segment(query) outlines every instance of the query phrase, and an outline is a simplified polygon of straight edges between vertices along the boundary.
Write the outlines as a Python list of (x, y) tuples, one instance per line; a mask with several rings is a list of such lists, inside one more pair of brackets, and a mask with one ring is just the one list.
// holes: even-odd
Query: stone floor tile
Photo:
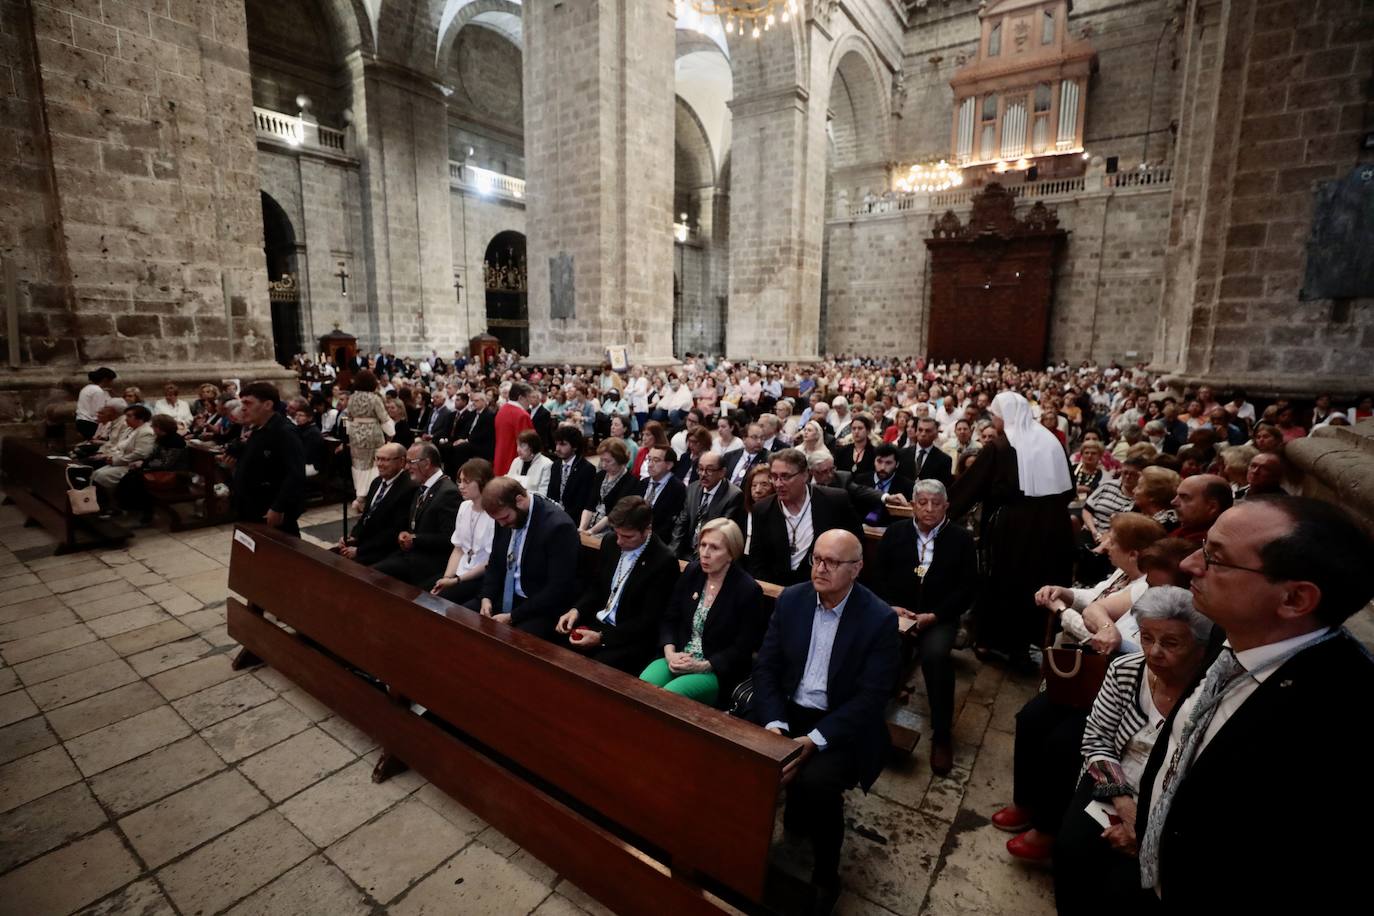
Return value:
[(134, 572), (125, 572), (121, 569), (121, 576), (132, 585), (140, 588), (142, 587), (160, 584), (166, 581), (161, 575), (145, 568)]
[(243, 776), (233, 771), (226, 771), (183, 790), (121, 819), (118, 824), (133, 846), (150, 868), (157, 868), (183, 853), (215, 837), (268, 807), (268, 801)]
[(88, 777), (140, 756), (147, 752), (174, 742), (190, 734), (192, 728), (169, 706), (160, 706), (67, 742), (66, 747), (79, 769)]
[(164, 582), (155, 585), (142, 587), (140, 590), (150, 599), (154, 601), (163, 601), (187, 596), (185, 592), (176, 586), (168, 582)]
[(253, 669), (253, 675), (272, 689), (282, 692), (293, 688), (297, 685), (283, 673), (266, 665), (262, 665)]
[(178, 620), (172, 619), (165, 619), (159, 623), (112, 637), (106, 641), (121, 656), (130, 656), (151, 648), (180, 640), (193, 635), (193, 631)]
[(191, 575), (169, 579), (169, 583), (205, 603), (222, 600), (227, 591), (228, 568), (221, 566)]
[(335, 716), (318, 723), (321, 728), (345, 746), (356, 753), (361, 754), (366, 753), (377, 747), (377, 743), (371, 736), (339, 717)]
[(148, 878), (133, 883), (85, 909), (79, 911), (73, 916), (176, 916), (176, 912), (154, 880)]
[(40, 614), (48, 613), (54, 610), (63, 609), (64, 605), (53, 596), (47, 596), (0, 607), (0, 626), (6, 625), (22, 619)]
[(90, 627), (82, 623), (72, 625), (12, 641), (0, 647), (0, 653), (7, 664), (14, 665), (94, 641), (97, 637)]
[(460, 803), (452, 798), (432, 783), (427, 783), (415, 793), (415, 798), (434, 809), (469, 838), (474, 837), (487, 827), (486, 823)]
[(431, 808), (412, 797), (405, 800), (328, 848), (325, 854), (363, 890), (382, 903), (388, 903), (413, 883), (466, 845), (468, 837)]
[(144, 682), (136, 681), (124, 686), (48, 712), (46, 716), (54, 731), (64, 740), (69, 740), (139, 714), (163, 704), (164, 699)]
[(885, 768), (872, 788), (873, 792), (889, 800), (913, 809), (919, 808), (932, 780), (933, 776), (928, 764), (929, 746), (928, 739), (923, 739), (918, 745), (915, 755), (896, 765), (891, 764)]
[(555, 870), (526, 850), (521, 848), (508, 857), (513, 864), (520, 868), (537, 881), (552, 890), (560, 878)]
[(392, 780), (378, 785), (371, 782), (372, 761), (363, 758), (293, 797), (280, 806), (279, 810), (317, 845), (328, 846), (405, 796), (406, 791), (397, 787)]
[(90, 779), (91, 788), (102, 803), (118, 816), (163, 798), (225, 768), (225, 764), (199, 736), (191, 736), (120, 765)]
[(316, 852), (314, 845), (275, 811), (269, 811), (240, 825), (159, 872), (158, 876), (169, 897), (185, 913), (213, 913), (218, 912), (278, 877)]
[(64, 749), (60, 747), (50, 747), (0, 767), (0, 813), (9, 811), (79, 780), (80, 774)]
[(54, 709), (130, 683), (138, 679), (137, 673), (121, 658), (103, 664), (35, 685), (29, 692), (35, 703), (43, 710)]
[(155, 605), (148, 605), (93, 619), (88, 626), (103, 639), (151, 626), (170, 619), (167, 613)]
[(89, 554), (84, 552), (75, 552), (77, 553), (53, 554), (29, 560), (26, 564), (28, 568), (36, 572), (41, 572), (62, 567), (82, 566), (91, 558)]
[(616, 916), (613, 912), (583, 890), (566, 879), (561, 879), (556, 886), (556, 897), (565, 898), (573, 903), (580, 911), (597, 916)]
[(66, 675), (91, 668), (118, 658), (117, 654), (102, 642), (92, 642), (57, 652), (13, 666), (16, 672), (25, 685), (30, 687)]
[(488, 826), (478, 835), (477, 840), (489, 849), (504, 857), (509, 857), (519, 850), (519, 845), (515, 841), (493, 826)]
[(197, 573), (221, 568), (221, 563), (195, 550), (184, 548), (141, 559), (151, 570), (160, 574), (169, 580), (186, 577)]
[(105, 593), (95, 596), (85, 603), (73, 603), (71, 594), (64, 596), (64, 601), (81, 619), (89, 621), (111, 614), (151, 604), (146, 596), (127, 583), (124, 588), (113, 588)]
[[(127, 582), (117, 577), (113, 580), (89, 586), (62, 594), (60, 598), (65, 605), (75, 610), (82, 609), (82, 616), (86, 619), (102, 615), (103, 603), (121, 595), (128, 595), (136, 590)], [(126, 605), (119, 608), (121, 610), (133, 605)]]
[(225, 624), (226, 616), (224, 605), (218, 607), (208, 608), (183, 615), (179, 618), (181, 622), (197, 633)]
[(478, 843), (473, 843), (412, 889), (389, 911), (396, 916), (447, 916), (456, 912), (464, 915), (529, 913), (550, 893), (548, 888), (505, 859)]
[(207, 642), (209, 648), (201, 658), (175, 668), (150, 676), (147, 681), (169, 700), (174, 700), (235, 677), (239, 673), (232, 668), (234, 653)]
[(182, 549), (177, 541), (166, 532), (159, 531), (141, 533), (137, 539), (128, 547), (127, 551), (130, 558), (145, 562), (151, 557)]
[(310, 728), (240, 762), (237, 769), (251, 780), (275, 803), (279, 802), (349, 764), (356, 758), (355, 754), (317, 728)]
[(21, 721), (37, 714), (39, 710), (28, 693), (23, 690), (13, 690), (0, 696), (0, 727)]
[(146, 678), (166, 670), (188, 663), (204, 656), (211, 648), (209, 644), (201, 639), (193, 637), (153, 648), (129, 657), (128, 662), (141, 676)]
[(186, 595), (160, 602), (160, 606), (169, 613), (175, 616), (179, 616), (201, 610), (204, 606), (204, 602), (198, 598), (190, 595)]
[(30, 916), (61, 916), (100, 898), (136, 878), (141, 868), (120, 841), (115, 831), (107, 829), (50, 853), (0, 877), (0, 897), (8, 912)]
[(282, 697), (314, 722), (320, 722), (332, 716), (333, 712), (330, 708), (302, 689), (297, 686), (281, 692)]
[(34, 715), (10, 725), (0, 728), (0, 764), (4, 764), (55, 745), (59, 740), (52, 730), (43, 716)]
[(846, 891), (841, 894), (833, 912), (837, 916), (897, 916), (892, 911), (876, 903), (865, 899), (854, 892)]
[(6, 871), (100, 826), (108, 820), (107, 816), (84, 783), (76, 783), (30, 802), (0, 816), (0, 872)]
[(550, 895), (532, 912), (531, 916), (586, 916), (586, 912), (566, 897), (555, 893)]
[(286, 739), (310, 726), (310, 721), (290, 704), (279, 698), (270, 702), (257, 706), (201, 731), (202, 736), (228, 763), (233, 763)]
[(330, 916), (365, 916), (373, 912), (371, 905), (341, 871), (322, 856), (314, 856), (250, 896), (227, 912), (225, 916), (281, 916), (285, 914), (318, 914)]
[(103, 562), (112, 567), (120, 567), (135, 562), (127, 550), (121, 549), (101, 552), (97, 557)]
[(37, 584), (41, 581), (38, 575), (29, 571), (21, 565), (10, 569), (14, 571), (0, 571), (4, 573), (0, 577), (0, 593), (17, 588)]
[(904, 916), (916, 916), (922, 906), (941, 844), (947, 831), (945, 824), (874, 796), (853, 792), (846, 799), (846, 835), (842, 852), (841, 877), (847, 887), (858, 889), (862, 896)]
[[(57, 593), (69, 591), (111, 580), (104, 576), (112, 571), (96, 557), (85, 555), (80, 559), (64, 566), (41, 569), (36, 572), (37, 577)], [(91, 573), (99, 573), (102, 577), (89, 581), (81, 581), (83, 577)], [(65, 587), (75, 580), (75, 585)]]
[(244, 673), (223, 682), (198, 691), (173, 702), (172, 706), (193, 728), (202, 729), (249, 709), (275, 699), (277, 694), (248, 673)]
[(24, 638), (46, 633), (53, 630), (68, 627), (79, 622), (77, 616), (54, 600), (48, 600), (47, 610), (40, 613), (35, 613), (0, 625), (0, 644), (7, 643)]
[(52, 592), (47, 585), (39, 583), (20, 587), (0, 593), (0, 608), (32, 600), (51, 596)]

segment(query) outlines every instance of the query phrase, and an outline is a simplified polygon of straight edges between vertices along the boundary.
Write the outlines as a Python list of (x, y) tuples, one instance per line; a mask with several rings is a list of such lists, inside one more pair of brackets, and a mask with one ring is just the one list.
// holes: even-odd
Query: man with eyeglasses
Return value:
[(782, 779), (788, 790), (783, 824), (788, 831), (807, 834), (814, 850), (813, 883), (820, 894), (814, 912), (828, 913), (839, 895), (838, 867), (844, 830), (843, 792), (857, 784), (868, 790), (881, 772), (890, 746), (883, 713), (899, 672), (899, 642), (896, 613), (879, 598), (856, 581), (864, 562), (861, 542), (852, 532), (834, 529), (817, 535), (809, 564), (810, 581), (790, 586), (779, 595), (753, 670), (754, 719), (770, 730), (794, 739), (802, 752), (785, 766)]
[(364, 565), (373, 565), (386, 557), (398, 546), (398, 535), (408, 527), (410, 509), (416, 485), (406, 472), (406, 450), (395, 442), (384, 444), (376, 450), (374, 459), (378, 474), (371, 484), (368, 491), (357, 498), (351, 505), (359, 517), (348, 537), (340, 539), (334, 550), (342, 556)]
[(431, 443), (417, 442), (410, 447), (406, 455), (406, 468), (416, 487), (406, 524), (396, 537), (395, 551), (374, 565), (375, 569), (428, 591), (443, 573), (452, 548), (451, 539), (461, 498), (456, 483), (444, 474), (438, 449)]
[(1374, 539), (1340, 508), (1311, 498), (1263, 496), (1247, 500), (1220, 515), (1199, 550), (1183, 561), (1197, 609), (1227, 632), (1221, 652), (1165, 720), (1142, 776), (1135, 831), (1140, 857), (1140, 884), (1149, 903), (1172, 912), (1338, 912), (1365, 893), (1368, 849), (1361, 830), (1374, 820), (1374, 794), (1365, 790), (1362, 769), (1374, 748), (1367, 722), (1374, 699), (1374, 659), (1342, 626), (1374, 597), (1374, 582), (1365, 571), (1374, 552)]
[(697, 466), (699, 478), (687, 487), (684, 508), (678, 516), (671, 547), (679, 559), (690, 560), (695, 558), (697, 539), (704, 524), (716, 518), (732, 518), (742, 525), (743, 492), (725, 480), (725, 468), (720, 454), (707, 450), (698, 457)]
[(666, 544), (672, 544), (677, 520), (685, 505), (687, 488), (672, 472), (676, 461), (676, 456), (672, 449), (659, 446), (650, 446), (645, 461), (649, 476), (640, 483), (637, 495), (643, 497), (653, 510), (653, 528), (655, 536)]
[(809, 579), (813, 543), (823, 533), (836, 529), (847, 530), (862, 542), (862, 528), (845, 491), (831, 487), (810, 485), (807, 456), (799, 450), (788, 448), (770, 456), (770, 477), (776, 491), (755, 505), (753, 511), (753, 536), (747, 566), (757, 580), (788, 586)]

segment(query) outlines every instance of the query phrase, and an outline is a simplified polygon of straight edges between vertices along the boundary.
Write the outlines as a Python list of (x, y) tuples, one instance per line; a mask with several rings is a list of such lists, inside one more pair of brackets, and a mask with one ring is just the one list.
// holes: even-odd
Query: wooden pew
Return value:
[(71, 462), (65, 458), (50, 457), (42, 441), (6, 436), (0, 444), (0, 469), (4, 477), (5, 494), (25, 515), (29, 523), (40, 525), (59, 539), (57, 554), (98, 546), (122, 546), (133, 534), (109, 519), (101, 519), (95, 514), (79, 516), (72, 513), (67, 493), (69, 486), (65, 470)]
[[(169, 517), (171, 530), (176, 531), (221, 524), (232, 519), (233, 511), (228, 495), (220, 496), (215, 493), (215, 484), (224, 480), (219, 461), (224, 452), (223, 448), (210, 443), (192, 441), (188, 443), (188, 469), (178, 473), (177, 485), (164, 489), (149, 489), (149, 494), (156, 507), (163, 509)], [(203, 500), (204, 515), (196, 516), (184, 513), (179, 507), (198, 500)], [(199, 478), (199, 483), (192, 482), (194, 478)]]
[[(798, 752), (795, 743), (424, 593), (404, 583), (258, 525), (239, 525), (232, 549), (228, 587), (247, 601), (229, 600), (228, 633), (244, 647), (240, 662), (266, 661), (379, 742), (390, 757), (399, 758), (593, 896), (620, 913), (719, 913), (711, 894), (757, 903), (765, 900), (768, 855), (783, 765)], [(430, 710), (423, 718), (410, 711), (411, 700)]]
[[(579, 559), (579, 575), (585, 581), (596, 574), (597, 564), (597, 552), (601, 549), (602, 539), (583, 530), (580, 534), (582, 550)], [(899, 757), (910, 756), (919, 740), (919, 732), (894, 722), (887, 722), (892, 750)], [(873, 564), (877, 546), (882, 536), (883, 530), (866, 526), (864, 546), (866, 567)], [(769, 616), (775, 602), (783, 587), (775, 583), (759, 581)], [(898, 628), (903, 638), (915, 639), (913, 620), (898, 617)], [(689, 563), (680, 560), (680, 567), (684, 570)]]

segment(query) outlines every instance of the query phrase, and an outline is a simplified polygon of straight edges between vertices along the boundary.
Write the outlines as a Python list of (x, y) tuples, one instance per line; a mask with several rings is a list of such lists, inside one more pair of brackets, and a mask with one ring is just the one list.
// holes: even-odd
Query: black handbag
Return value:
[(735, 687), (731, 694), (730, 704), (727, 711), (729, 715), (744, 719), (750, 719), (752, 714), (754, 697), (752, 678), (746, 678)]

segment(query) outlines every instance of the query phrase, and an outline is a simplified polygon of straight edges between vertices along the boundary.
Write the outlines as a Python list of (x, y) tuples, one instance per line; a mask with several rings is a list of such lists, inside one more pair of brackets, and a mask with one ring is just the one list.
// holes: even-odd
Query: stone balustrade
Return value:
[(527, 183), (522, 179), (474, 166), (468, 163), (450, 160), (449, 165), (450, 181), (453, 186), (475, 191), (478, 195), (499, 197), (524, 202)]
[(281, 143), (289, 147), (329, 151), (340, 154), (346, 153), (346, 131), (320, 125), (310, 118), (286, 114), (255, 106), (253, 110), (257, 138)]

